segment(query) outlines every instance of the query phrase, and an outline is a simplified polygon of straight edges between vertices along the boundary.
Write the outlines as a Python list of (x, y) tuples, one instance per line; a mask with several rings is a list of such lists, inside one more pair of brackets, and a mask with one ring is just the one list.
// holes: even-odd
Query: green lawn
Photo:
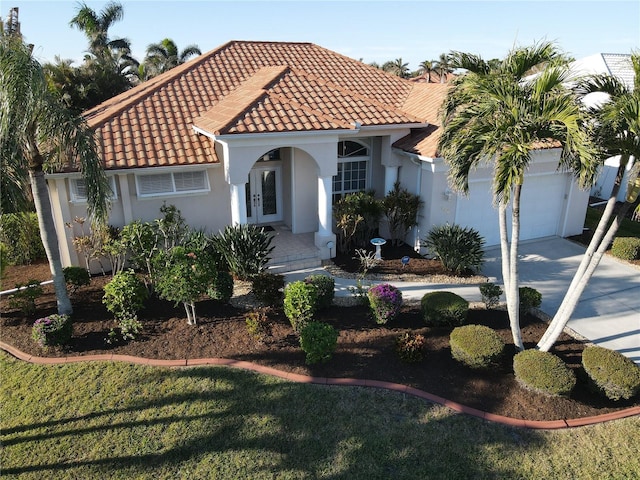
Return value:
[(373, 389), (295, 384), (279, 379), (222, 367), (169, 369), (114, 363), (95, 363), (48, 366), (30, 365), (0, 352), (1, 386), (2, 473), (5, 478), (62, 479), (162, 479), (169, 478), (262, 479), (405, 479), (532, 478), (628, 479), (640, 477), (640, 417), (631, 418), (595, 426), (563, 431), (531, 431), (490, 424), (408, 396)]
[[(636, 237), (640, 238), (640, 222), (633, 221), (627, 218), (624, 218), (615, 237)], [(602, 210), (597, 209), (592, 207), (588, 207), (587, 210), (585, 222), (585, 227), (594, 231), (602, 215)]]

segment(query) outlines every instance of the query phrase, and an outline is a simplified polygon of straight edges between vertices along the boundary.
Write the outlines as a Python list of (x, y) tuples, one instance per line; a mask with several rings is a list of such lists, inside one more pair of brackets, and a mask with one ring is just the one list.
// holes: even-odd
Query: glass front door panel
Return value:
[(276, 174), (275, 170), (265, 170), (261, 172), (261, 199), (262, 215), (273, 215), (277, 214), (277, 203), (276, 180)]
[(281, 174), (281, 166), (258, 166), (251, 170), (246, 187), (246, 204), (247, 220), (249, 223), (260, 224), (282, 221)]

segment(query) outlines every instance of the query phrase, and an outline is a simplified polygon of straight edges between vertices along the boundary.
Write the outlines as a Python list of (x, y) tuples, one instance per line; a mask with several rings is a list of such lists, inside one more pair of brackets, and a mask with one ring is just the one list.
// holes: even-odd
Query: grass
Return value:
[[(616, 234), (616, 237), (635, 237), (640, 238), (640, 222), (633, 221), (628, 218), (624, 218)], [(592, 207), (588, 207), (587, 210), (585, 222), (585, 228), (595, 230), (602, 215), (602, 210), (597, 209)]]
[(636, 446), (640, 444), (640, 417), (634, 417), (594, 426), (562, 431), (531, 431), (490, 424), (408, 396), (372, 389), (299, 384), (238, 370), (216, 367), (170, 369), (114, 363), (83, 363), (54, 366), (31, 365), (0, 352), (2, 379), (0, 420), (3, 448), (2, 473), (5, 478), (37, 479), (94, 478), (125, 479), (205, 478), (228, 479), (376, 479), (557, 478), (612, 479), (639, 478), (640, 462)]

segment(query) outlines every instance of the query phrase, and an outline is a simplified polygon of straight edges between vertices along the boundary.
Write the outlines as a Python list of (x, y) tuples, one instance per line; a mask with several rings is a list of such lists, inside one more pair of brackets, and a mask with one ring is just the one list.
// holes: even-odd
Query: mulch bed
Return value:
[[(198, 325), (188, 326), (183, 308), (157, 299), (148, 302), (139, 315), (144, 327), (142, 335), (134, 341), (110, 344), (106, 340), (115, 323), (101, 301), (103, 286), (111, 277), (93, 277), (91, 286), (81, 288), (72, 299), (74, 306), (74, 334), (70, 345), (65, 349), (42, 350), (31, 339), (31, 327), (35, 319), (56, 311), (55, 299), (51, 286), (45, 287), (45, 293), (37, 302), (37, 313), (29, 318), (10, 307), (6, 296), (0, 300), (0, 339), (20, 350), (33, 355), (53, 357), (107, 353), (130, 355), (158, 359), (228, 358), (249, 361), (288, 372), (322, 377), (371, 379), (405, 384), (480, 410), (514, 418), (534, 420), (552, 420), (588, 417), (640, 405), (640, 399), (613, 403), (589, 391), (580, 368), (580, 356), (585, 344), (564, 333), (553, 349), (578, 375), (578, 384), (570, 398), (552, 398), (530, 392), (518, 385), (512, 371), (513, 346), (506, 313), (502, 310), (472, 309), (468, 322), (486, 325), (497, 330), (507, 344), (507, 353), (499, 364), (487, 371), (475, 371), (462, 366), (451, 358), (449, 343), (450, 329), (425, 327), (417, 305), (405, 305), (398, 320), (388, 326), (378, 326), (372, 321), (367, 308), (360, 306), (334, 306), (319, 314), (319, 319), (336, 327), (340, 333), (337, 350), (329, 363), (307, 366), (295, 334), (281, 310), (271, 311), (272, 335), (259, 341), (247, 333), (244, 309), (209, 300), (197, 303)], [(403, 270), (398, 255), (407, 251), (388, 249), (385, 254), (389, 263), (378, 272), (396, 276), (411, 267), (411, 274), (416, 276), (445, 275), (438, 263), (414, 258)], [(427, 341), (424, 360), (416, 364), (402, 363), (394, 349), (394, 340), (406, 330), (423, 334)], [(2, 290), (31, 278), (42, 280), (50, 278), (47, 264), (9, 267), (3, 280)], [(547, 325), (531, 315), (522, 319), (523, 338), (527, 347), (534, 347)]]

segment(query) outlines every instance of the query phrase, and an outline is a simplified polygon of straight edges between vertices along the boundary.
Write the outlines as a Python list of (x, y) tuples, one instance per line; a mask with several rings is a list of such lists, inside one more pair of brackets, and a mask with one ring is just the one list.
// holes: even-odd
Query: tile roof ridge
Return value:
[[(390, 111), (400, 116), (408, 117), (417, 122), (424, 123), (426, 119), (418, 117), (392, 105), (387, 104), (370, 97), (358, 93), (327, 80), (324, 78), (300, 69), (291, 68), (291, 71), (297, 75), (300, 75), (321, 85), (325, 85), (350, 96), (381, 108), (385, 110)], [(411, 82), (406, 82), (411, 86), (414, 84)], [(411, 87), (408, 91), (412, 91)]]
[(278, 65), (276, 66), (265, 66), (260, 68), (249, 77), (236, 88), (218, 102), (212, 105), (208, 110), (198, 117), (193, 119), (193, 124), (197, 127), (209, 130), (210, 123), (215, 115), (222, 115), (226, 118), (220, 121), (222, 125), (212, 133), (218, 135), (225, 127), (229, 126), (239, 118), (246, 114), (247, 110), (253, 105), (261, 99), (267, 97), (267, 88), (284, 75), (291, 68), (285, 65)]

